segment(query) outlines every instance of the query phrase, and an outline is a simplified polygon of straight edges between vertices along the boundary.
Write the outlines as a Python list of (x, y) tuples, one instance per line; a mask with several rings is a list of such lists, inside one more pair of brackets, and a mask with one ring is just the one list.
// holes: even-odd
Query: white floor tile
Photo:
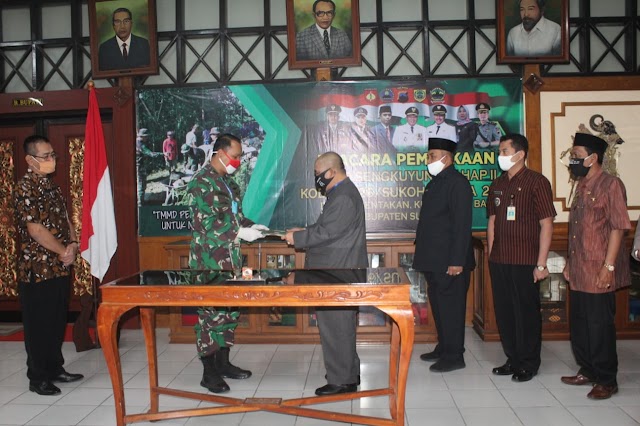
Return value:
[(12, 404), (6, 404), (1, 406), (0, 407), (0, 423), (4, 425), (23, 425), (25, 424), (40, 413), (48, 408), (46, 405), (34, 405)]
[(598, 407), (591, 406), (587, 407), (569, 407), (567, 408), (578, 420), (583, 426), (600, 426), (605, 425), (625, 426), (630, 425), (637, 426), (637, 422), (623, 410), (617, 407)]
[(521, 407), (552, 407), (560, 405), (559, 401), (555, 398), (555, 396), (545, 389), (509, 389), (500, 391), (502, 394), (512, 408)]
[(507, 407), (508, 405), (506, 401), (498, 390), (484, 390), (480, 391), (474, 390), (452, 390), (451, 393), (457, 406), (460, 408), (494, 407)]
[(81, 420), (91, 413), (96, 408), (93, 406), (84, 406), (80, 405), (68, 406), (55, 406), (55, 405), (47, 408), (27, 423), (27, 425), (63, 426), (74, 425), (78, 424)]
[(461, 408), (460, 410), (463, 418), (467, 426), (494, 426), (498, 424), (501, 426), (512, 426), (523, 425), (513, 411), (509, 408), (497, 408), (477, 407), (475, 408)]
[(78, 388), (71, 391), (62, 398), (56, 401), (55, 405), (80, 405), (99, 406), (108, 398), (113, 394), (112, 389), (84, 388)]
[(459, 410), (454, 408), (433, 408), (429, 409), (406, 409), (406, 415), (408, 426), (464, 426), (465, 424), (461, 414)]
[(513, 409), (523, 425), (528, 426), (576, 426), (580, 424), (576, 418), (564, 407), (518, 407)]

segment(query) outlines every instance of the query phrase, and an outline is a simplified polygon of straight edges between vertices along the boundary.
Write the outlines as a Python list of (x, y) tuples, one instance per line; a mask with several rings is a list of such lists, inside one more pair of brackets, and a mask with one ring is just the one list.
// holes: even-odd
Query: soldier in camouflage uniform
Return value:
[(147, 182), (147, 178), (151, 168), (149, 161), (151, 157), (164, 155), (161, 153), (151, 151), (147, 146), (149, 135), (147, 128), (141, 128), (138, 132), (136, 140), (136, 166), (138, 179), (137, 183), (138, 205), (142, 205), (144, 200), (144, 194), (146, 190)]
[(476, 109), (480, 123), (478, 123), (478, 131), (475, 143), (475, 148), (498, 148), (502, 134), (502, 133), (497, 123), (488, 120), (490, 107), (487, 103), (480, 103), (476, 105)]
[[(253, 241), (263, 236), (262, 231), (269, 229), (263, 225), (255, 224), (243, 215), (241, 204), (240, 190), (236, 183), (227, 177), (239, 168), (242, 155), (242, 147), (239, 138), (229, 134), (219, 136), (213, 147), (214, 153), (208, 163), (194, 175), (187, 188), (193, 224), (189, 263), (190, 268), (218, 270), (223, 269), (239, 269), (242, 265), (240, 246), (240, 240)], [(198, 322), (195, 326), (197, 352), (204, 366), (204, 372), (201, 385), (214, 393), (222, 393), (230, 390), (223, 378), (244, 379), (250, 377), (252, 372), (233, 366), (229, 361), (229, 347), (234, 344), (234, 333), (238, 323), (239, 311), (226, 308), (203, 307), (198, 310)]]

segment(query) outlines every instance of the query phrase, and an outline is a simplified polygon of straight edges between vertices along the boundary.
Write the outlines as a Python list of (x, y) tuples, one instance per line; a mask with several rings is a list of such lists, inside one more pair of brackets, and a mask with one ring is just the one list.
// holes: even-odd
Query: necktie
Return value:
[(122, 54), (124, 59), (126, 60), (128, 55), (127, 48), (127, 47), (126, 43), (123, 43), (122, 46), (123, 47)]
[(411, 131), (412, 135), (414, 132), (414, 128), (415, 127), (411, 126)]
[(330, 48), (331, 50), (329, 39), (328, 31), (326, 29), (324, 30), (323, 41), (328, 55), (329, 53), (330, 55)]
[(437, 127), (436, 134), (438, 134), (440, 128), (439, 124)]
[(386, 130), (386, 134), (388, 142), (389, 141), (391, 141), (390, 128), (391, 127), (387, 127)]

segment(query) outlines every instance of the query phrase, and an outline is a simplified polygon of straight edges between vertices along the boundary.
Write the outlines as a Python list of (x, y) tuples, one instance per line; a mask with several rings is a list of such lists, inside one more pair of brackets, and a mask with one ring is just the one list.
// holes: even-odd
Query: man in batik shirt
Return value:
[[(213, 154), (209, 162), (194, 175), (187, 188), (193, 227), (190, 251), (189, 265), (191, 269), (238, 270), (243, 265), (240, 249), (240, 240), (251, 242), (263, 236), (262, 231), (268, 229), (262, 225), (256, 224), (244, 216), (241, 205), (240, 190), (236, 183), (227, 176), (239, 169), (242, 150), (240, 139), (230, 134), (224, 134), (217, 139), (213, 147)], [(238, 323), (239, 311), (223, 308), (203, 307), (198, 310), (198, 322), (195, 326), (197, 352), (204, 366), (204, 373), (200, 385), (215, 393), (222, 393), (231, 390), (223, 378), (245, 379), (251, 376), (251, 372), (232, 365), (229, 361), (229, 349), (234, 343), (234, 333)]]

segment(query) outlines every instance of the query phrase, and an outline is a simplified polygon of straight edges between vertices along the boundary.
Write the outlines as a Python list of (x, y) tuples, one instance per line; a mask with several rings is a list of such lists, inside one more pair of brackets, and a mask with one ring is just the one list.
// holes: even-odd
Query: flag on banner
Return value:
[(83, 195), (82, 226), (80, 244), (81, 255), (90, 265), (91, 274), (102, 281), (117, 247), (117, 238), (112, 191), (105, 147), (103, 131), (95, 88), (91, 88), (89, 94), (89, 104), (85, 132), (85, 143), (83, 177)]

